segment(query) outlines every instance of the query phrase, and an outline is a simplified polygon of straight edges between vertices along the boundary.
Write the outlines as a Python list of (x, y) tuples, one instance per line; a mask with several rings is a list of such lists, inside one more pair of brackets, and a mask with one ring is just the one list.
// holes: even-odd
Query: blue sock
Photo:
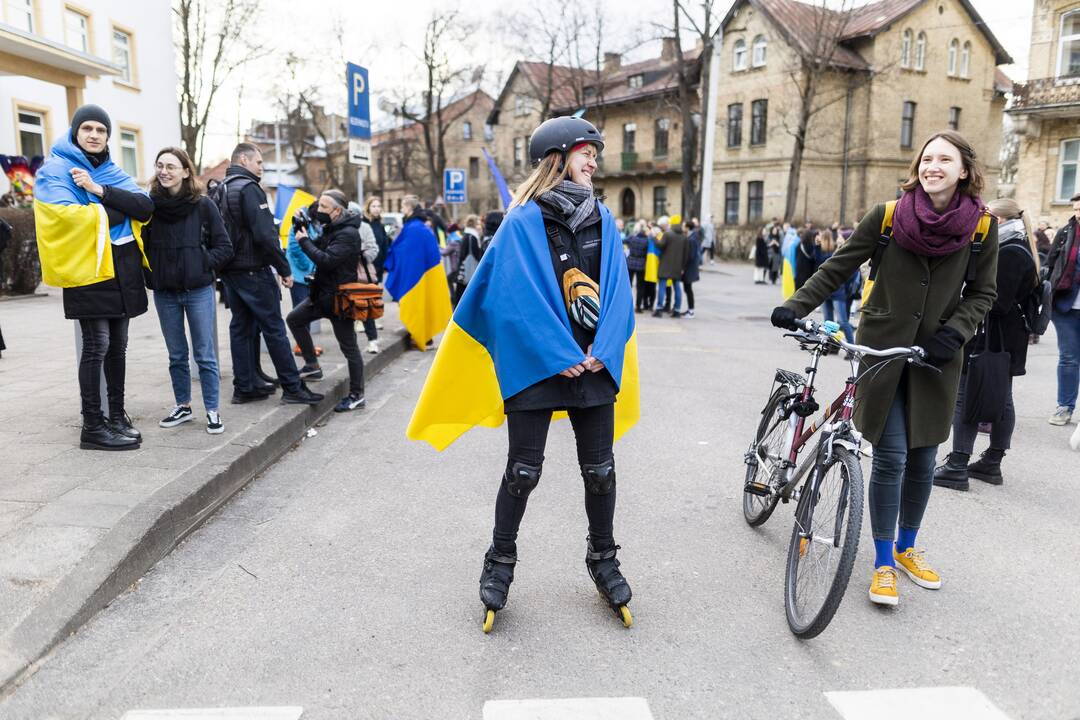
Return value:
[(900, 527), (898, 533), (896, 544), (896, 549), (898, 553), (902, 553), (909, 549), (914, 547), (914, 545), (918, 529), (911, 529)]
[(884, 566), (895, 567), (895, 563), (892, 553), (893, 541), (889, 540), (882, 540), (874, 539), (875, 555), (875, 568)]

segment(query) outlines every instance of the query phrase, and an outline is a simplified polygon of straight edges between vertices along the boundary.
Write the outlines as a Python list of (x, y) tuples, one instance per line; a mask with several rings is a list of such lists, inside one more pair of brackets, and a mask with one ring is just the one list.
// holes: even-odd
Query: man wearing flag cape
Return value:
[(584, 487), (589, 529), (585, 562), (595, 586), (628, 628), (632, 621), (627, 605), (632, 591), (619, 569), (613, 532), (616, 480), (612, 443), (636, 422), (640, 414), (633, 302), (622, 244), (610, 212), (595, 197), (591, 180), (604, 139), (592, 124), (578, 117), (558, 117), (545, 122), (532, 133), (529, 152), (536, 169), (517, 190), (515, 200), (466, 290), (445, 334), (408, 428), (408, 438), (426, 441), (441, 451), (474, 425), (497, 426), (506, 418), (510, 450), (496, 499), (493, 541), (485, 554), (479, 592), (485, 608), (484, 631), (491, 630), (495, 612), (504, 608), (517, 559), (516, 538), (530, 492), (539, 484), (549, 426), (555, 411), (566, 411), (573, 428)]

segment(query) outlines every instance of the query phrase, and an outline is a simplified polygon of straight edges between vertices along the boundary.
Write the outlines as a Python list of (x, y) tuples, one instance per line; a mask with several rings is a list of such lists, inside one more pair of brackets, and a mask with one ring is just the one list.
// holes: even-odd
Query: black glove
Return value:
[(939, 368), (950, 362), (964, 343), (964, 339), (960, 332), (949, 326), (942, 326), (926, 344), (925, 349), (927, 356), (927, 363)]
[(771, 321), (772, 325), (778, 328), (790, 330), (794, 331), (798, 329), (796, 322), (796, 315), (794, 311), (784, 306), (778, 306), (774, 308), (771, 317)]

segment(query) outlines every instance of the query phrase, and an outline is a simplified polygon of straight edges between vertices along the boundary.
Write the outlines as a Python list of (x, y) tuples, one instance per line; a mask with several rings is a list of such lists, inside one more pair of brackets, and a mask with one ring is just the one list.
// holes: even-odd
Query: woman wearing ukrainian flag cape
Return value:
[(485, 610), (484, 632), (491, 630), (495, 612), (504, 607), (517, 559), (516, 537), (529, 495), (539, 482), (549, 426), (555, 411), (567, 411), (575, 435), (589, 525), (585, 565), (601, 594), (629, 627), (630, 588), (619, 569), (613, 533), (616, 482), (612, 445), (639, 417), (637, 362), (633, 305), (622, 243), (610, 212), (595, 199), (591, 179), (604, 140), (594, 125), (580, 118), (562, 117), (546, 121), (531, 135), (529, 152), (536, 169), (518, 189), (513, 204), (465, 292), (442, 341), (408, 429), (409, 438), (425, 440), (440, 450), (476, 424), (495, 428), (506, 418), (509, 442), (508, 458), (497, 495), (493, 539), (484, 559), (479, 591)]
[[(34, 207), (36, 235), (44, 283), (63, 289), (64, 316), (80, 322), (82, 341), (79, 375), (83, 420), (80, 448), (103, 450), (124, 450), (138, 448), (141, 438), (124, 409), (124, 390), (128, 320), (145, 312), (148, 306), (141, 268), (145, 263), (140, 232), (141, 224), (149, 220), (154, 206), (147, 193), (110, 159), (107, 142), (112, 128), (108, 114), (96, 105), (86, 105), (75, 111), (70, 130), (53, 145), (50, 156), (36, 174)], [(99, 395), (102, 367), (107, 382), (108, 416), (104, 416)]]

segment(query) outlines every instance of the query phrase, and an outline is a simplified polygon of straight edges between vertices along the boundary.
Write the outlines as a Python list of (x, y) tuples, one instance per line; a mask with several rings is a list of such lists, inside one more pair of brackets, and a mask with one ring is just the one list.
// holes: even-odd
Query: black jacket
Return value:
[(214, 275), (232, 258), (232, 245), (216, 205), (204, 195), (197, 203), (190, 204), (186, 215), (174, 221), (156, 215), (143, 230), (144, 245), (151, 270), (145, 272), (147, 287), (156, 291), (168, 291), (177, 292), (201, 288), (214, 283)]
[[(135, 241), (111, 247), (116, 277), (104, 281), (80, 287), (62, 289), (65, 317), (69, 319), (104, 319), (133, 318), (147, 311), (148, 305), (142, 274), (142, 255)], [(104, 185), (104, 192), (101, 202), (105, 208), (111, 228), (123, 223), (126, 217), (143, 223), (150, 219), (154, 205), (148, 196)]]
[(388, 249), (391, 243), (390, 239), (380, 218), (368, 219), (364, 217), (364, 222), (368, 223), (371, 228), (376, 240), (378, 248), (378, 253), (373, 263), (377, 272), (383, 271)]
[(1035, 267), (1026, 236), (1022, 233), (1011, 233), (1007, 235), (1003, 233), (999, 238), (999, 259), (997, 269), (997, 296), (984, 324), (984, 328), (988, 328), (989, 336), (980, 335), (966, 346), (967, 359), (974, 353), (982, 350), (988, 346), (991, 351), (1003, 350), (1010, 353), (1010, 375), (1017, 376), (1025, 374), (1028, 345), (1028, 332), (1020, 305), (1035, 286)]
[(334, 296), (340, 284), (357, 282), (358, 275), (357, 270), (361, 252), (361, 242), (359, 232), (362, 216), (357, 215), (343, 215), (333, 222), (323, 228), (322, 235), (314, 241), (307, 237), (298, 238), (298, 242), (303, 252), (314, 262), (316, 267), (314, 279), (310, 286), (312, 301), (328, 314), (331, 310)]
[[(617, 387), (610, 373), (605, 369), (595, 373), (587, 372), (576, 378), (569, 378), (559, 375), (544, 379), (509, 398), (504, 403), (504, 412), (547, 409), (585, 408), (614, 403)], [(539, 201), (545, 223), (558, 228), (564, 246), (568, 247), (574, 265), (596, 282), (600, 283), (602, 223), (598, 209), (574, 234), (566, 223), (560, 210)], [(595, 334), (571, 322), (574, 338), (584, 353), (592, 344)], [(549, 242), (551, 252), (552, 268), (558, 287), (562, 289), (561, 264)]]
[(1068, 293), (1069, 289), (1057, 290), (1065, 271), (1072, 248), (1077, 239), (1077, 221), (1075, 217), (1071, 217), (1068, 222), (1059, 229), (1056, 235), (1045, 265), (1049, 268), (1049, 280), (1054, 289), (1055, 300), (1058, 296)]
[(291, 270), (284, 252), (281, 248), (278, 230), (264, 190), (259, 186), (259, 177), (237, 165), (232, 165), (226, 171), (224, 201), (220, 210), (233, 247), (233, 257), (221, 271), (225, 273), (256, 271), (272, 265), (281, 277), (291, 276)]

